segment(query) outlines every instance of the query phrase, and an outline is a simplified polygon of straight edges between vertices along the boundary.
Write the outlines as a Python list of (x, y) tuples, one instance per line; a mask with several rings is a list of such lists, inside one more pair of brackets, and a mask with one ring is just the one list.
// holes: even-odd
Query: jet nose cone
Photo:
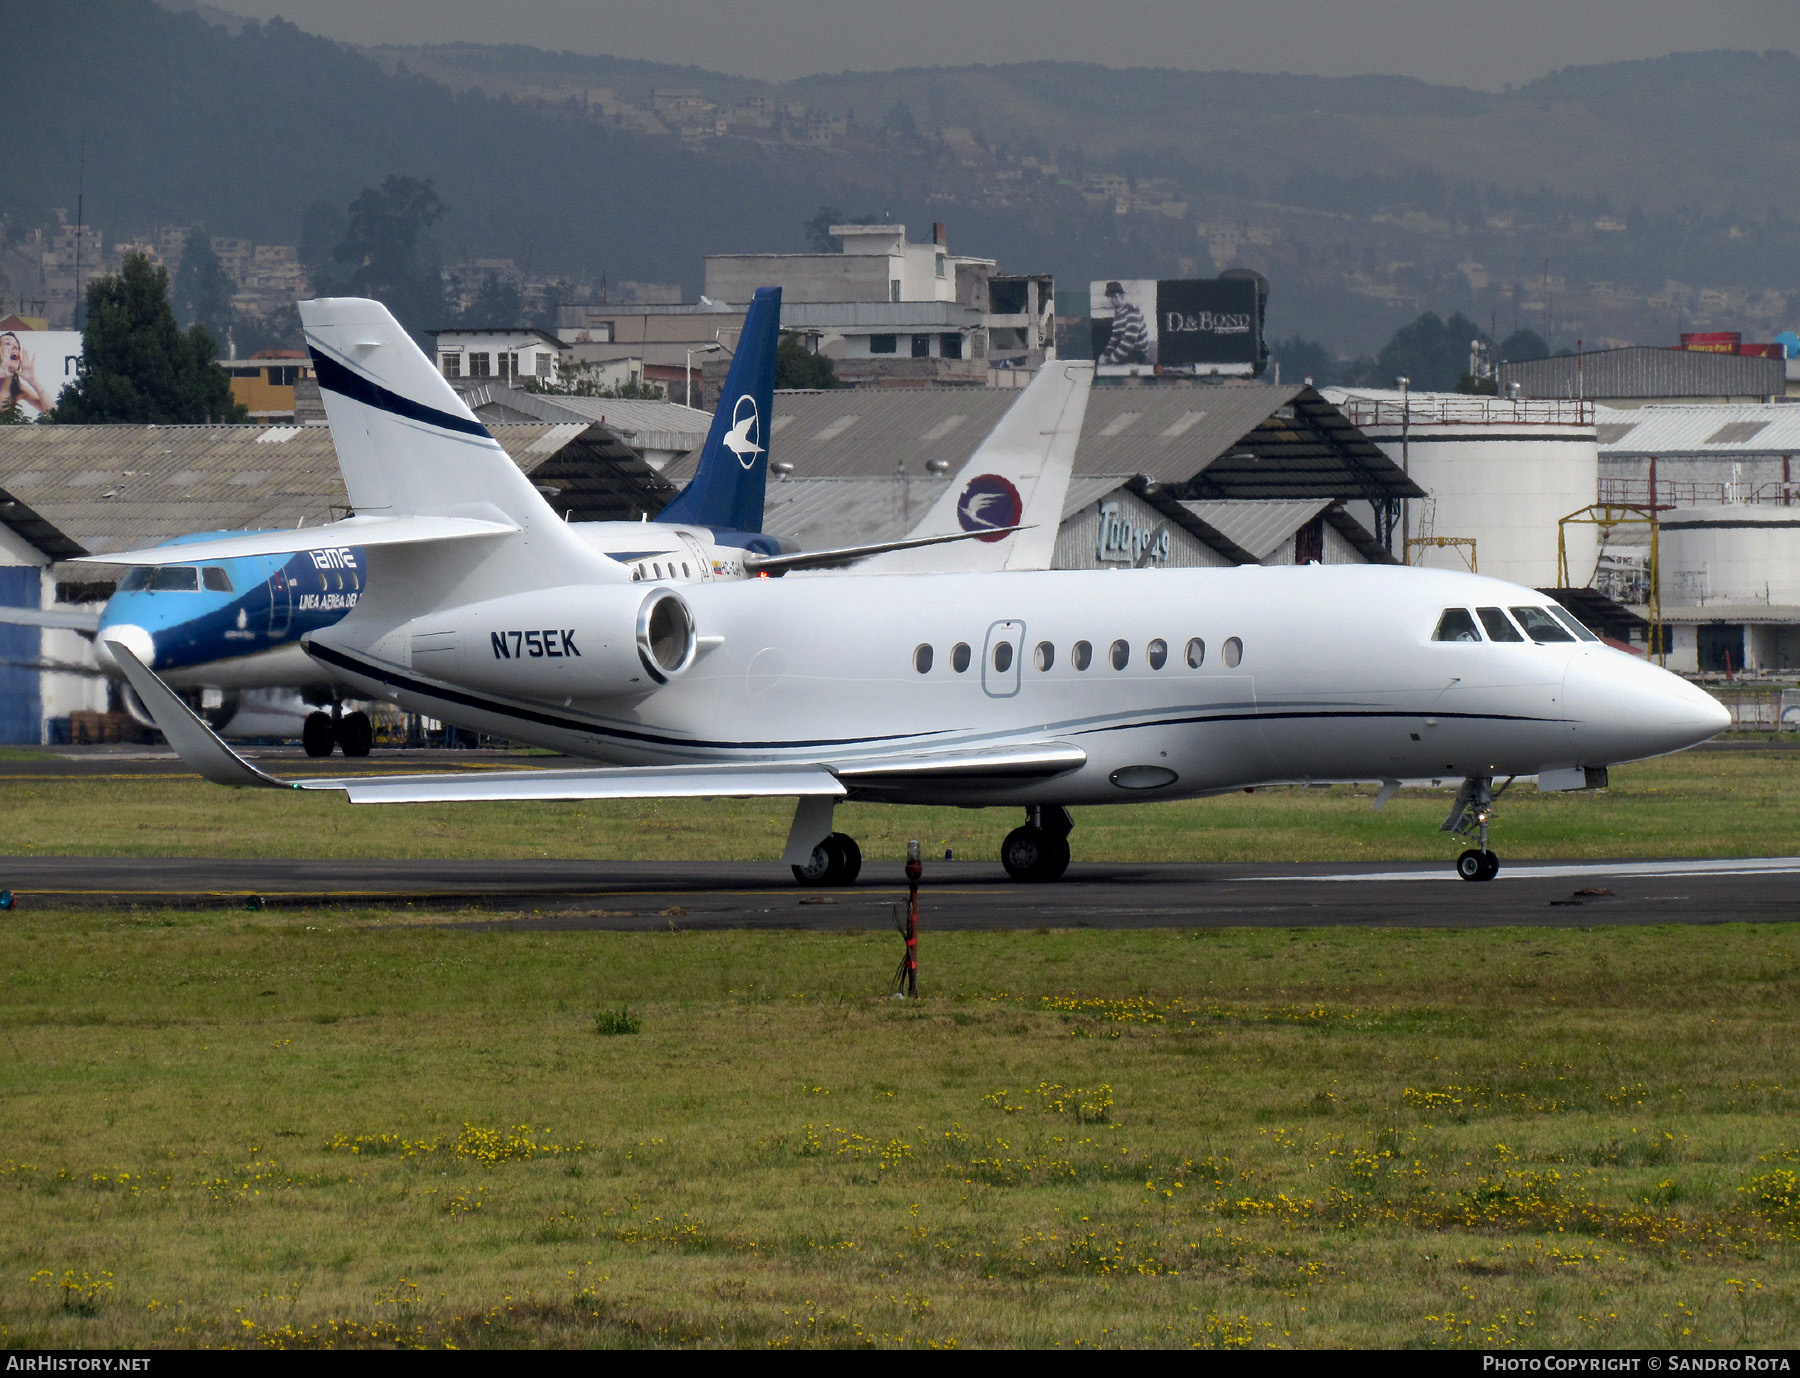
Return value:
[(102, 625), (95, 635), (95, 655), (101, 667), (109, 671), (118, 671), (118, 665), (107, 644), (109, 640), (119, 642), (147, 667), (154, 666), (155, 646), (151, 634), (142, 627), (127, 623)]
[(1704, 742), (1731, 724), (1731, 713), (1708, 693), (1665, 670), (1616, 652), (1587, 651), (1571, 661), (1564, 678), (1564, 712), (1573, 724), (1582, 763), (1597, 765), (1620, 762), (1673, 752)]

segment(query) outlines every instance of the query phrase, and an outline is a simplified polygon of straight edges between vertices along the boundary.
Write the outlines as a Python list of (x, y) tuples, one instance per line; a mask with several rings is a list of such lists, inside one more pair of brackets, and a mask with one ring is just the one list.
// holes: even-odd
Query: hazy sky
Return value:
[(219, 0), (219, 8), (260, 18), (282, 15), (309, 31), (359, 43), (507, 42), (680, 63), (779, 80), (824, 71), (1049, 59), (1094, 61), (1117, 67), (1146, 65), (1336, 75), (1401, 72), (1432, 81), (1497, 89), (1564, 66), (1711, 48), (1800, 49), (1800, 2), (1793, 0), (1248, 0), (794, 0), (344, 0)]

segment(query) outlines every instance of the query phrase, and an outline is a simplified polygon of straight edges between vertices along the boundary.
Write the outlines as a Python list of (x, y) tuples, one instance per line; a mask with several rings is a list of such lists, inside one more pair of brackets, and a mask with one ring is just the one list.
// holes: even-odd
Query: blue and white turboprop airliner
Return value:
[(318, 529), (203, 541), (182, 552), (138, 551), (99, 560), (158, 565), (360, 546), (370, 575), (355, 610), (302, 642), (319, 668), (373, 699), (593, 761), (574, 769), (280, 780), (238, 756), (119, 640), (111, 651), (176, 750), (204, 777), (232, 786), (343, 790), (353, 803), (673, 797), (793, 797), (797, 802), (784, 857), (801, 883), (848, 883), (861, 867), (856, 841), (832, 829), (838, 800), (1017, 807), (1026, 818), (1002, 843), (1003, 865), (1021, 881), (1059, 878), (1070, 861), (1071, 806), (1208, 796), (1284, 780), (1462, 778), (1446, 831), (1475, 840), (1456, 860), (1465, 880), (1491, 880), (1500, 862), (1486, 844), (1497, 780), (1536, 775), (1540, 790), (1597, 787), (1612, 764), (1680, 750), (1722, 731), (1730, 717), (1713, 698), (1671, 674), (1604, 646), (1536, 591), (1491, 578), (1400, 566), (1317, 566), (875, 575), (840, 579), (644, 580), (570, 531), (378, 302), (340, 298), (300, 304), (354, 516)]
[[(654, 522), (572, 522), (567, 529), (592, 549), (625, 566), (631, 578), (677, 585), (845, 567), (883, 556), (970, 568), (1047, 567), (1086, 401), (1088, 374), (1046, 376), (1033, 384), (969, 461), (942, 501), (904, 540), (810, 552), (794, 552), (761, 531), (768, 469), (768, 432), (779, 338), (780, 288), (755, 293), (694, 477)], [(301, 649), (305, 636), (332, 626), (357, 605), (367, 571), (362, 550), (343, 545), (287, 554), (131, 567), (99, 615), (66, 610), (0, 610), (0, 618), (71, 629), (94, 637), (101, 670), (119, 672), (107, 644), (120, 641), (204, 714), (211, 725), (233, 735), (272, 735), (284, 725), (274, 703), (246, 700), (249, 691), (287, 689), (315, 711), (292, 713), (308, 755), (367, 756), (374, 736), (366, 713), (342, 709), (352, 690)], [(237, 535), (282, 536), (281, 532), (209, 532), (175, 538), (157, 549), (167, 552)], [(318, 367), (354, 392), (354, 376), (323, 356)], [(147, 726), (152, 722), (128, 687), (124, 703)], [(986, 499), (993, 512), (957, 498), (966, 490)]]

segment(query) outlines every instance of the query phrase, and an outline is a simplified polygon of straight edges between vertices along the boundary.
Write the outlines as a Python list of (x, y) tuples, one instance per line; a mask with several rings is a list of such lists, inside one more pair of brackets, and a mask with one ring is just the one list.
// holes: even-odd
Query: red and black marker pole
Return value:
[(917, 998), (917, 930), (919, 883), (922, 876), (922, 856), (920, 843), (917, 839), (908, 841), (908, 854), (905, 870), (909, 885), (909, 896), (907, 914), (901, 928), (905, 942), (905, 952), (894, 981), (894, 995), (905, 998)]

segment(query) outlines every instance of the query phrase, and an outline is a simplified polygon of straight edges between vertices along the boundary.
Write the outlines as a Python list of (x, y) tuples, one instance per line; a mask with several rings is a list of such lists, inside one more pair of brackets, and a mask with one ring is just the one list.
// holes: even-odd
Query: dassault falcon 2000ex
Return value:
[(832, 829), (839, 799), (1023, 808), (1027, 819), (1002, 845), (1006, 869), (1022, 881), (1055, 879), (1069, 863), (1070, 806), (1203, 796), (1294, 779), (1463, 777), (1448, 829), (1481, 840), (1458, 859), (1466, 879), (1489, 879), (1499, 865), (1485, 844), (1495, 778), (1537, 775), (1541, 789), (1597, 786), (1609, 765), (1696, 745), (1727, 725), (1726, 711), (1698, 688), (1598, 642), (1532, 590), (1485, 577), (1374, 565), (916, 574), (672, 584), (641, 580), (567, 529), (378, 302), (333, 298), (300, 304), (355, 517), (319, 528), (102, 557), (138, 565), (352, 545), (365, 549), (370, 579), (353, 613), (306, 638), (307, 654), (361, 693), (472, 728), (596, 761), (585, 768), (281, 781), (237, 756), (118, 641), (111, 650), (176, 749), (202, 775), (225, 785), (344, 790), (354, 803), (694, 796), (787, 796), (798, 800), (784, 858), (804, 883), (848, 882), (861, 865), (856, 842)]

